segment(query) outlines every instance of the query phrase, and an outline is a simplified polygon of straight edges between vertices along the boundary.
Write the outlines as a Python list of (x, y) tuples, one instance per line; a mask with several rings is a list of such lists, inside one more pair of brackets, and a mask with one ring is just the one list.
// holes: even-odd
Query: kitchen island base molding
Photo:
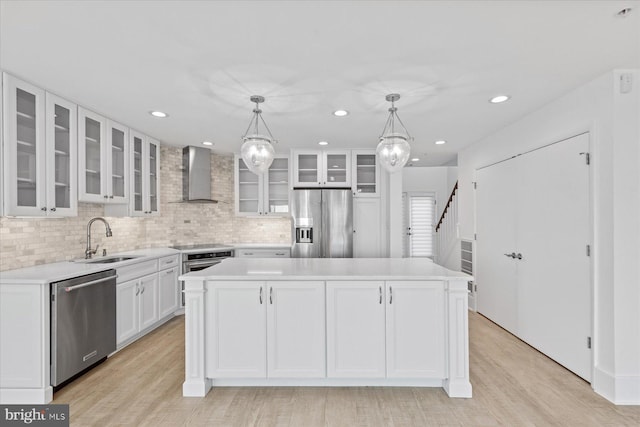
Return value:
[(467, 291), (468, 276), (448, 270), (424, 260), (408, 259), (297, 259), (275, 260), (265, 264), (257, 260), (230, 259), (218, 265), (179, 277), (185, 281), (185, 369), (184, 396), (205, 396), (211, 387), (239, 386), (394, 387), (442, 387), (450, 397), (469, 398), (473, 395), (469, 377)]

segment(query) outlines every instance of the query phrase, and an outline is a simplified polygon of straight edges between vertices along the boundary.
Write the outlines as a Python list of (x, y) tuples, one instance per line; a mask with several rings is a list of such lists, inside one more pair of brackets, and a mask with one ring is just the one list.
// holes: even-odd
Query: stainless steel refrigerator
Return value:
[(301, 189), (293, 191), (291, 203), (293, 244), (292, 251), (292, 257), (309, 258), (351, 258), (353, 254), (353, 233), (352, 194), (350, 189)]

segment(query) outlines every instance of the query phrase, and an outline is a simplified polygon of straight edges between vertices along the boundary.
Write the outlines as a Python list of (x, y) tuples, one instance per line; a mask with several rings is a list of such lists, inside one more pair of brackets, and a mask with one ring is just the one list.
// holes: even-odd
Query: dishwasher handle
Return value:
[(118, 277), (118, 275), (115, 275), (111, 276), (91, 281), (77, 285), (69, 287), (65, 287), (64, 289), (66, 292), (70, 292), (75, 290), (78, 289), (109, 281)]

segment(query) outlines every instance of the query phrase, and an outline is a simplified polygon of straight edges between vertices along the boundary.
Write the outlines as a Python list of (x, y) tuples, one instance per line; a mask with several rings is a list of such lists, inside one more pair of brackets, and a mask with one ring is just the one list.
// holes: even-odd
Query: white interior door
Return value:
[(477, 188), (476, 193), (477, 251), (476, 276), (477, 292), (477, 308), (479, 312), (517, 336), (517, 265), (513, 258), (505, 256), (516, 251), (516, 210), (515, 197), (518, 190), (517, 183), (513, 178), (518, 173), (515, 161), (506, 161), (485, 168), (479, 169), (476, 173)]
[(518, 304), (518, 333), (521, 338), (586, 380), (591, 378), (591, 352), (587, 345), (588, 338), (591, 334), (591, 300), (590, 267), (586, 247), (590, 243), (589, 222), (589, 168), (586, 164), (584, 153), (589, 151), (589, 134), (583, 134), (518, 157), (519, 189), (517, 234), (518, 238), (518, 252), (522, 252), (522, 260), (517, 260), (519, 281)]

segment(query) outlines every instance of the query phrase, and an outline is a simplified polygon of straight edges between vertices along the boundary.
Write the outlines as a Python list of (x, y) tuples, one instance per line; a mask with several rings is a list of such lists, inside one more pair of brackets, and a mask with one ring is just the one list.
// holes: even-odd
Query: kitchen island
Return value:
[(471, 398), (472, 388), (469, 379), (467, 292), (468, 275), (448, 270), (425, 259), (409, 258), (351, 259), (302, 258), (282, 259), (253, 259), (233, 258), (204, 270), (188, 273), (179, 278), (185, 282), (185, 369), (184, 396), (205, 396), (213, 386), (404, 386), (443, 387), (450, 397)]

